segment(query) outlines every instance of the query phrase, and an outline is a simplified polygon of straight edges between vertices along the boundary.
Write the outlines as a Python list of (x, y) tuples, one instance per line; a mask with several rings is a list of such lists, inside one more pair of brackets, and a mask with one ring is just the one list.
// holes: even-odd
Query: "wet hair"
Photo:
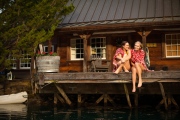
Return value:
[(140, 49), (144, 48), (143, 47), (143, 45), (140, 41), (136, 41), (135, 44), (138, 43), (139, 43), (141, 48)]
[(122, 49), (123, 47), (126, 43), (129, 43), (126, 41), (122, 41), (121, 46)]

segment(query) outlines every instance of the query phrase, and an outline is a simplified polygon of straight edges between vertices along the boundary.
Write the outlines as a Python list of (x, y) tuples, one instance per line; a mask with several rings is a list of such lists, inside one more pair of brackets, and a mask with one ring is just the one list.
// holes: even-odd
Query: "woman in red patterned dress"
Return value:
[(131, 52), (129, 48), (129, 43), (127, 41), (123, 41), (121, 44), (121, 47), (117, 49), (115, 54), (113, 58), (113, 64), (114, 66), (113, 71), (116, 75), (117, 74), (123, 70), (126, 72), (129, 72), (130, 68), (130, 64), (129, 60), (131, 57)]
[(133, 85), (132, 92), (135, 92), (136, 90), (136, 85), (135, 87), (136, 81), (136, 75), (138, 75), (139, 79), (138, 87), (141, 87), (142, 85), (142, 75), (141, 75), (143, 70), (147, 70), (149, 71), (147, 67), (146, 66), (144, 59), (145, 55), (145, 53), (142, 49), (142, 43), (140, 41), (136, 41), (138, 42), (135, 42), (134, 49), (131, 50), (131, 57), (132, 73), (132, 83)]

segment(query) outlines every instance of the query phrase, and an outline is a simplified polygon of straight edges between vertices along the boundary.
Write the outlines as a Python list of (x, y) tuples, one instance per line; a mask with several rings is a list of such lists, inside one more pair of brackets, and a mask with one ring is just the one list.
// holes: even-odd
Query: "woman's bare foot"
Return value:
[(143, 80), (139, 81), (138, 86), (139, 87), (143, 86), (142, 85), (142, 81)]
[(133, 87), (132, 92), (136, 92), (136, 88), (134, 88)]
[(127, 70), (125, 70), (125, 72), (130, 72)]

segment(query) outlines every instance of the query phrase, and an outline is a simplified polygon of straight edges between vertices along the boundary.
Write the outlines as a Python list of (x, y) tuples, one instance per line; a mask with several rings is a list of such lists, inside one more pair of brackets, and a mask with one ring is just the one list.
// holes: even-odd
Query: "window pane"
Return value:
[(166, 44), (169, 45), (171, 44), (171, 40), (166, 40)]
[(172, 56), (177, 56), (177, 51), (173, 51), (172, 54)]
[(172, 40), (172, 44), (177, 44), (177, 40)]
[(180, 34), (178, 34), (177, 37), (178, 40), (180, 40)]
[(180, 53), (180, 45), (178, 45), (178, 50)]
[(172, 45), (172, 48), (171, 49), (176, 51), (177, 50), (177, 46), (176, 45)]
[(175, 33), (173, 36), (172, 34), (172, 39), (177, 39), (177, 35)]
[(167, 56), (172, 56), (171, 52), (169, 51), (167, 51)]
[(166, 35), (166, 39), (171, 39), (171, 35)]
[(171, 46), (167, 46), (167, 50), (171, 50)]

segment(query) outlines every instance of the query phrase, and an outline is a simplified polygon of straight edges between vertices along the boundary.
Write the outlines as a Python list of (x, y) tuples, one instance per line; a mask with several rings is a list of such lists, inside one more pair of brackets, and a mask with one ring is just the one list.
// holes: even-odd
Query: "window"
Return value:
[(97, 57), (95, 58), (99, 57), (103, 59), (106, 59), (106, 40), (103, 36), (102, 38), (91, 38), (91, 53), (92, 57)]
[[(48, 53), (48, 46), (43, 46), (45, 54), (46, 53)], [(54, 52), (54, 45), (52, 45), (51, 48), (51, 52)]]
[(71, 54), (71, 60), (83, 60), (83, 59), (84, 55), (83, 57), (84, 53), (83, 48), (84, 48), (83, 43), (83, 39), (71, 39), (70, 46), (71, 46), (70, 50)]
[(176, 57), (180, 57), (180, 34), (166, 34), (165, 37), (165, 41), (166, 45), (165, 43), (166, 52), (166, 56), (167, 58)]
[(20, 69), (30, 69), (31, 65), (30, 67), (31, 63), (31, 58), (30, 54), (28, 54), (25, 52), (23, 52), (23, 56), (20, 60)]
[(12, 69), (17, 69), (16, 66), (17, 68), (16, 59), (15, 57), (14, 57), (11, 58), (12, 62)]

